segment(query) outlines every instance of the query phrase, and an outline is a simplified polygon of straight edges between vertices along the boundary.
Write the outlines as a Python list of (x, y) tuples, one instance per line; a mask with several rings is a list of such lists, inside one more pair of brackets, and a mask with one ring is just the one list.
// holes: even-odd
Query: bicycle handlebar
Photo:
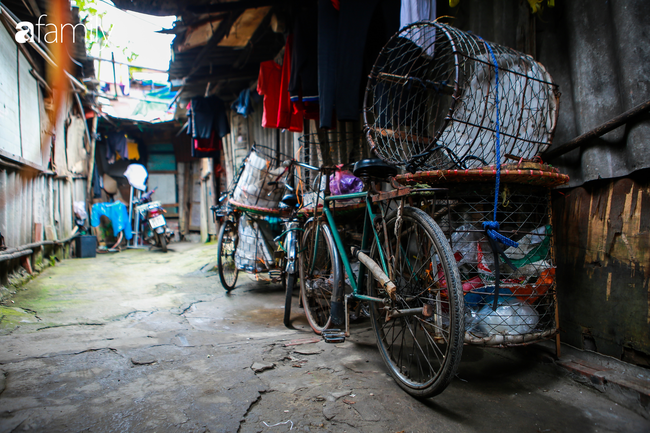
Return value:
[(285, 167), (288, 167), (293, 164), (313, 171), (320, 171), (320, 168), (316, 167), (294, 160), (285, 160), (282, 165)]

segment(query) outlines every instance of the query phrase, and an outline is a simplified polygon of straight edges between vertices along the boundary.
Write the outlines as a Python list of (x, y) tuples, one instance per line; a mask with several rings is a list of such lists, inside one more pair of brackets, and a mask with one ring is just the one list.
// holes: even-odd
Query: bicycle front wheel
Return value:
[(217, 253), (217, 263), (220, 280), (225, 290), (229, 292), (235, 288), (238, 275), (238, 270), (235, 264), (235, 255), (238, 239), (238, 234), (237, 225), (231, 221), (224, 221), (221, 228), (218, 240)]
[(293, 289), (295, 284), (296, 278), (296, 273), (286, 275), (284, 280), (285, 288), (285, 305), (283, 321), (284, 325), (288, 328), (291, 328), (291, 312)]
[[(424, 398), (436, 395), (444, 390), (455, 375), (462, 355), (464, 328), (462, 286), (456, 262), (450, 247), (442, 231), (434, 220), (420, 209), (405, 206), (399, 224), (396, 210), (387, 216), (388, 241), (381, 236), (380, 246), (374, 241), (371, 251), (371, 257), (380, 264), (379, 247), (383, 251), (391, 269), (390, 275), (397, 288), (396, 300), (387, 305), (371, 303), (371, 320), (381, 355), (391, 374), (401, 388), (415, 397)], [(372, 276), (368, 280), (368, 293), (373, 297), (388, 298), (387, 292)]]
[(330, 228), (324, 223), (313, 220), (306, 224), (301, 243), (301, 253), (299, 259), (301, 293), (304, 310), (308, 321), (315, 333), (319, 334), (330, 326), (331, 299), (333, 290), (341, 276), (340, 262), (338, 254)]

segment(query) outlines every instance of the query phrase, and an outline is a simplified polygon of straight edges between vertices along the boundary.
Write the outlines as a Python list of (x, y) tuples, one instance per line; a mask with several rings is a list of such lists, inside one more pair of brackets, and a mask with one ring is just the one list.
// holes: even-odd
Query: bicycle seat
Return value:
[(398, 172), (397, 168), (387, 163), (380, 159), (364, 159), (355, 163), (353, 171), (354, 175), (360, 178), (367, 177), (377, 178), (385, 181), (388, 177), (395, 176)]
[(298, 199), (296, 194), (287, 194), (282, 197), (281, 202), (287, 206), (291, 208), (295, 208), (298, 204)]

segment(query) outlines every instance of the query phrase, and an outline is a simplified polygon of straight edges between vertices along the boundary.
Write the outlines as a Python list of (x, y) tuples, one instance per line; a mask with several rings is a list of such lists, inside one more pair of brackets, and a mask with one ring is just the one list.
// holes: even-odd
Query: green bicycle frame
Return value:
[[(342, 241), (332, 213), (329, 207), (329, 202), (357, 198), (365, 198), (366, 202), (364, 224), (361, 251), (368, 251), (370, 247), (372, 236), (379, 246), (380, 241), (379, 235), (373, 223), (376, 215), (372, 208), (372, 202), (371, 198), (367, 192), (356, 193), (326, 197), (323, 208), (328, 224), (331, 229), (334, 240), (344, 266), (345, 271), (348, 276), (353, 291), (352, 298), (365, 301), (380, 302), (377, 298), (370, 297), (359, 293), (359, 289), (363, 286), (364, 269), (364, 265), (360, 263), (358, 279), (352, 270), (349, 258)], [(382, 248), (378, 248), (382, 268), (384, 273), (388, 274), (388, 268), (387, 261)], [(316, 242), (319, 242), (317, 237)]]

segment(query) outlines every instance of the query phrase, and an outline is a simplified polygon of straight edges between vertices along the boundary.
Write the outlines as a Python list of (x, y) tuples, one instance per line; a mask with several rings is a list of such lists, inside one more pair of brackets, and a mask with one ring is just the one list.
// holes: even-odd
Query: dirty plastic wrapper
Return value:
[(235, 264), (237, 269), (253, 272), (258, 272), (266, 270), (269, 266), (273, 264), (273, 256), (269, 244), (268, 235), (264, 236), (264, 231), (271, 229), (266, 227), (261, 227), (269, 224), (268, 221), (261, 220), (255, 223), (245, 215), (241, 215), (239, 223), (238, 234), (239, 239), (235, 255)]

